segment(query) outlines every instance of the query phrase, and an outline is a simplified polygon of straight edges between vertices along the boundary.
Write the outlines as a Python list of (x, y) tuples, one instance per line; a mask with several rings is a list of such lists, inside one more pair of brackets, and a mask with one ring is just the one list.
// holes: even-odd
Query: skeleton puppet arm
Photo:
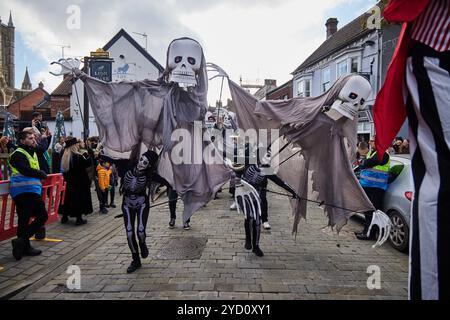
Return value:
[(299, 198), (296, 191), (288, 184), (281, 179), (281, 178), (276, 175), (267, 175), (269, 176), (265, 176), (280, 187), (284, 189), (292, 194), (293, 198)]

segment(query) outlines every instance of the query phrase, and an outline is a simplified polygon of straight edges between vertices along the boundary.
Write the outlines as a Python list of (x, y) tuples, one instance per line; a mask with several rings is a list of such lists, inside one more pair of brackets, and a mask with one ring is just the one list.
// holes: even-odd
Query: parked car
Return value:
[[(413, 186), (411, 172), (411, 162), (409, 154), (398, 154), (394, 155), (391, 155), (391, 163), (389, 172), (390, 176), (389, 181), (389, 186), (384, 196), (382, 209), (390, 218), (392, 222), (392, 227), (389, 239), (392, 246), (396, 249), (402, 252), (407, 252), (409, 248), (410, 222), (413, 191)], [(357, 167), (355, 167), (356, 170), (355, 175), (359, 178), (359, 172)], [(359, 218), (364, 219), (364, 214), (356, 214)]]
[(389, 186), (385, 194), (383, 204), (383, 211), (390, 217), (392, 224), (392, 228), (389, 240), (394, 248), (402, 252), (407, 252), (409, 248), (410, 222), (413, 193), (413, 185), (411, 171), (411, 162), (409, 154), (391, 155), (391, 162)]

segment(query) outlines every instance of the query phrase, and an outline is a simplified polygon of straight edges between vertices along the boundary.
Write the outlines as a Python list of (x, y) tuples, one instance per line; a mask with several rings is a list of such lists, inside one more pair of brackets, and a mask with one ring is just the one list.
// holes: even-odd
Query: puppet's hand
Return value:
[(211, 80), (217, 77), (222, 77), (229, 78), (228, 74), (220, 67), (217, 65), (213, 63), (208, 63), (206, 64), (207, 68), (207, 71), (210, 72), (216, 72), (218, 73), (208, 80)]
[(371, 229), (374, 225), (378, 226), (379, 230), (379, 233), (377, 241), (372, 247), (373, 248), (380, 246), (389, 238), (391, 227), (391, 221), (389, 217), (383, 212), (380, 210), (376, 210), (373, 214), (371, 223), (368, 229), (367, 234), (369, 237)]
[(246, 217), (250, 217), (256, 220), (257, 216), (255, 215), (261, 215), (260, 197), (258, 193), (254, 187), (245, 181), (241, 179), (236, 186), (235, 194), (235, 198), (237, 206), (239, 213), (241, 213), (241, 209)]
[(72, 71), (74, 75), (78, 78), (82, 76), (84, 74), (81, 70), (77, 68), (73, 68)]
[(66, 59), (61, 59), (57, 62), (52, 62), (51, 65), (58, 65), (61, 67), (61, 71), (58, 73), (50, 72), (51, 75), (58, 76), (72, 74), (77, 75), (75, 76), (80, 76), (82, 73), (80, 69), (81, 61), (77, 59), (68, 58)]

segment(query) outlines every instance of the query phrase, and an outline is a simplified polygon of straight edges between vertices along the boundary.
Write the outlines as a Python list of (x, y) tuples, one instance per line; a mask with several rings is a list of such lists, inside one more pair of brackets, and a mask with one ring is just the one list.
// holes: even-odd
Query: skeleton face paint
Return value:
[(274, 174), (274, 169), (271, 165), (272, 158), (271, 157), (271, 152), (270, 150), (266, 150), (268, 151), (263, 155), (261, 157), (259, 161), (259, 167), (261, 171), (262, 175), (270, 175)]
[(271, 160), (271, 154), (270, 150), (262, 157), (261, 161), (261, 165), (264, 166), (270, 166)]
[(169, 47), (168, 60), (167, 64), (170, 70), (169, 81), (175, 82), (187, 86), (197, 86), (197, 75), (201, 67), (202, 55), (202, 49), (198, 42), (191, 39), (177, 39), (172, 42)]
[(344, 116), (352, 120), (353, 120), (359, 110), (362, 110), (365, 102), (369, 96), (371, 92), (371, 86), (369, 82), (364, 78), (360, 76), (352, 76), (347, 82), (344, 86), (339, 93), (338, 99), (333, 103), (330, 109), (327, 113), (330, 117), (336, 120)]
[(143, 171), (147, 169), (149, 165), (150, 161), (149, 160), (145, 155), (141, 156), (138, 163), (136, 168), (137, 168), (138, 171)]

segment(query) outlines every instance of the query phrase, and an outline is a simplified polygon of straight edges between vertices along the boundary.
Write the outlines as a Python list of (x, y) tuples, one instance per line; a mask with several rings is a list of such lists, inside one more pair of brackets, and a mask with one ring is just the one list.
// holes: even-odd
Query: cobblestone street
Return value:
[[(19, 299), (357, 299), (407, 299), (408, 256), (395, 250), (387, 243), (380, 248), (371, 249), (372, 242), (358, 241), (352, 232), (362, 229), (361, 223), (352, 219), (338, 237), (323, 229), (327, 220), (321, 209), (310, 205), (308, 222), (301, 222), (297, 238), (291, 235), (292, 219), (287, 198), (279, 195), (269, 195), (269, 220), (272, 226), (272, 231), (262, 231), (261, 247), (266, 256), (259, 258), (244, 248), (244, 236), (243, 217), (236, 212), (227, 210), (232, 201), (227, 190), (192, 217), (191, 230), (185, 231), (182, 227), (181, 217), (182, 208), (179, 202), (177, 224), (175, 229), (168, 229), (169, 214), (167, 205), (151, 209), (147, 232), (150, 255), (143, 262), (142, 268), (132, 274), (125, 274), (131, 258), (127, 244), (122, 219), (114, 219), (114, 215), (121, 214), (120, 206), (105, 215), (95, 213), (87, 217), (88, 225), (76, 227), (73, 221), (65, 226), (55, 222), (47, 228), (47, 236), (63, 239), (60, 243), (40, 242), (33, 245), (44, 251), (40, 257), (25, 257), (19, 262), (12, 257), (10, 240), (0, 243), (0, 264), (4, 269), (0, 274), (0, 298)], [(81, 270), (81, 290), (69, 290), (65, 284), (69, 276), (66, 272), (69, 265), (78, 265)], [(381, 288), (372, 290), (367, 289), (367, 269), (372, 264), (381, 268)], [(184, 245), (186, 256), (167, 247)], [(157, 201), (166, 201), (165, 196)]]

